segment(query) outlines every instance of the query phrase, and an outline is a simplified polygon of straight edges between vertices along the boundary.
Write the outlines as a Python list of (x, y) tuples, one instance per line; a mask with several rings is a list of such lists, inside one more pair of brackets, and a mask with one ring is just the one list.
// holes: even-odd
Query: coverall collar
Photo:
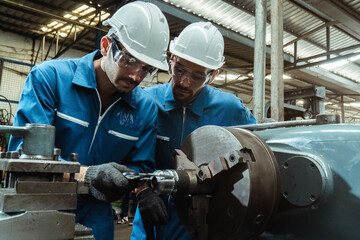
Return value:
[[(201, 116), (205, 107), (206, 103), (209, 101), (207, 95), (208, 97), (207, 91), (208, 93), (208, 86), (206, 85), (200, 92), (199, 94), (194, 101), (187, 106), (187, 109), (191, 110), (195, 115)], [(165, 111), (170, 111), (178, 107), (181, 107), (181, 104), (175, 100), (173, 95), (172, 88), (172, 82), (170, 82), (165, 92)]]
[[(99, 50), (97, 50), (79, 59), (79, 62), (73, 78), (72, 83), (83, 87), (92, 89), (96, 89), (97, 85), (96, 81), (94, 65), (93, 60), (95, 60), (101, 58), (102, 56)], [(124, 94), (120, 93), (116, 93), (115, 99), (117, 99), (121, 97), (128, 105), (135, 109), (136, 109), (136, 94), (139, 90), (139, 86), (135, 87), (132, 92)]]

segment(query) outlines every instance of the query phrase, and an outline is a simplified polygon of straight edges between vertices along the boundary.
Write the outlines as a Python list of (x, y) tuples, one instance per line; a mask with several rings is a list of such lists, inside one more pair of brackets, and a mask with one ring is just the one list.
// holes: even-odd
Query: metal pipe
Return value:
[(253, 112), (256, 119), (260, 122), (265, 116), (264, 112), (265, 100), (265, 75), (266, 53), (266, 0), (256, 0), (255, 21), (255, 34), (254, 57), (254, 71), (253, 94)]
[(278, 121), (284, 121), (284, 88), (283, 75), (284, 71), (283, 46), (283, 0), (271, 0), (271, 118), (272, 118)]
[(344, 102), (344, 98), (343, 100), (344, 96), (341, 96), (341, 109), (342, 123), (345, 123), (345, 115)]
[(287, 121), (279, 122), (272, 122), (268, 123), (256, 124), (243, 125), (233, 126), (235, 128), (239, 128), (251, 130), (263, 130), (272, 128), (289, 127), (299, 126), (312, 125), (332, 124), (336, 124), (341, 123), (340, 120), (340, 116), (336, 114), (320, 114), (316, 116), (316, 119), (300, 120)]

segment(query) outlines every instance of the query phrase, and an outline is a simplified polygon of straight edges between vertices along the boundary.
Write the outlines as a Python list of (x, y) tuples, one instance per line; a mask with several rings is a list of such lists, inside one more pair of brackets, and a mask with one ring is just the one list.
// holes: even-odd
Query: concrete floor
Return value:
[(129, 240), (132, 230), (132, 226), (130, 226), (127, 224), (117, 224), (117, 220), (115, 221), (114, 222), (114, 240)]

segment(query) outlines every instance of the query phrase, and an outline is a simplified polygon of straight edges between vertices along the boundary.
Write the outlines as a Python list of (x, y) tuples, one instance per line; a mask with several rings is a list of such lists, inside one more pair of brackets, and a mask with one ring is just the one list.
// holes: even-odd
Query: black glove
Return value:
[(141, 216), (143, 224), (146, 225), (151, 226), (166, 225), (168, 222), (167, 217), (168, 219), (167, 210), (163, 201), (151, 188), (147, 188), (147, 189), (141, 191), (137, 194), (138, 204), (139, 209)]
[(100, 200), (111, 202), (115, 201), (119, 199), (126, 193), (131, 191), (128, 180), (123, 176), (122, 172), (133, 172), (133, 170), (114, 162), (104, 164), (91, 166), (87, 170), (85, 175), (84, 180), (90, 184), (90, 194), (96, 198)]

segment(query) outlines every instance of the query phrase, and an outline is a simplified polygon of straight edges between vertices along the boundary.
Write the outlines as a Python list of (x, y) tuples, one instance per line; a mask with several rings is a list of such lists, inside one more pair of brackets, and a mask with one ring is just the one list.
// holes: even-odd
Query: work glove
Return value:
[(134, 172), (133, 170), (114, 162), (104, 164), (91, 166), (87, 170), (84, 179), (84, 181), (89, 183), (90, 194), (94, 197), (100, 200), (111, 202), (115, 201), (121, 198), (125, 194), (131, 191), (128, 180), (124, 177), (122, 173), (127, 172)]
[(168, 222), (167, 217), (168, 219), (167, 210), (163, 201), (151, 188), (147, 188), (137, 193), (138, 205), (139, 210), (141, 215), (142, 221), (144, 225), (153, 226), (166, 225)]

